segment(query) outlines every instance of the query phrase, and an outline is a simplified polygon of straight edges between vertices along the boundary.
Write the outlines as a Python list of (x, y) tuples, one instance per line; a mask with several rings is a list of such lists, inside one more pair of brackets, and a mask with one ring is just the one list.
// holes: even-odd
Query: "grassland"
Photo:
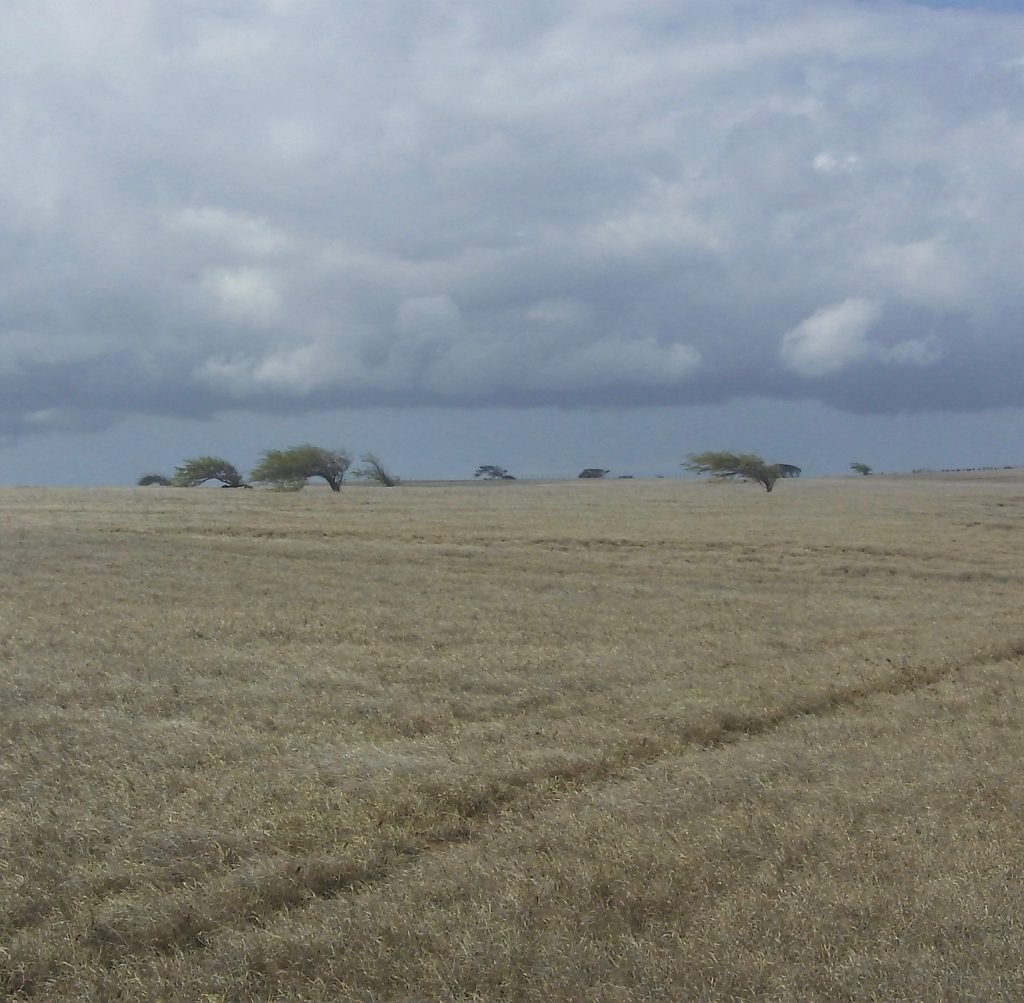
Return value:
[(1024, 476), (785, 481), (776, 488), (663, 481), (303, 491), (0, 489), (0, 995), (26, 1000), (606, 1001), (673, 1000), (1024, 1000), (1024, 619)]

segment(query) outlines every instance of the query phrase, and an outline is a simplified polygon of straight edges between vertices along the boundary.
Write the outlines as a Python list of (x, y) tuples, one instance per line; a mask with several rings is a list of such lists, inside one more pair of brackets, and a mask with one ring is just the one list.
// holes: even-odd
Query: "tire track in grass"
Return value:
[[(802, 716), (828, 717), (873, 696), (909, 694), (948, 679), (971, 667), (1024, 658), (1024, 639), (984, 649), (961, 661), (940, 665), (900, 667), (886, 677), (864, 684), (835, 687), (804, 695), (762, 714), (722, 713), (658, 739), (643, 735), (621, 743), (600, 757), (540, 775), (510, 775), (467, 789), (443, 794), (449, 823), (413, 832), (387, 833), (383, 819), (378, 842), (349, 857), (278, 858), (230, 871), (222, 878), (164, 902), (146, 901), (95, 912), (79, 941), (108, 966), (124, 962), (125, 955), (203, 951), (218, 930), (260, 927), (280, 913), (317, 899), (339, 897), (394, 878), (423, 858), (467, 843), (487, 832), (502, 815), (527, 808), (533, 813), (577, 790), (622, 779), (662, 758), (723, 746), (771, 732)], [(44, 992), (47, 974), (36, 965), (12, 967), (0, 958), (0, 989), (27, 997)], [(56, 969), (37, 958), (43, 968)]]

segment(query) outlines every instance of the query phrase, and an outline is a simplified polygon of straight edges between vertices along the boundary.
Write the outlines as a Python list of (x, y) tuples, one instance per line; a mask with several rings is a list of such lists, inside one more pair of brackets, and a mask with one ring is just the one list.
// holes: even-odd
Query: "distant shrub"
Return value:
[(175, 486), (186, 487), (197, 487), (209, 481), (220, 481), (224, 486), (237, 488), (245, 485), (239, 472), (233, 465), (219, 457), (209, 456), (202, 456), (187, 460), (177, 468), (172, 482)]
[(387, 487), (398, 486), (400, 482), (399, 478), (388, 471), (374, 454), (368, 452), (362, 456), (363, 466), (353, 471), (353, 476), (358, 479), (364, 480)]
[(161, 474), (155, 473), (149, 473), (140, 477), (137, 482), (137, 486), (148, 486), (152, 485), (163, 486), (171, 486), (171, 480), (167, 477)]
[(516, 479), (504, 468), (497, 465), (481, 465), (477, 469), (473, 476), (487, 480), (509, 480)]

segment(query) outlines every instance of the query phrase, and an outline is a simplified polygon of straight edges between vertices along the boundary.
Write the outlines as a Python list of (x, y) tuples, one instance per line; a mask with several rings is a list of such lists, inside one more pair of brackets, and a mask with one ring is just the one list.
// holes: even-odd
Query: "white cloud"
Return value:
[(167, 215), (166, 224), (171, 231), (181, 233), (201, 241), (210, 242), (241, 255), (270, 256), (288, 249), (291, 243), (288, 237), (264, 218), (231, 211), (215, 206), (188, 206)]
[(818, 311), (783, 336), (780, 355), (787, 366), (802, 376), (817, 377), (830, 374), (868, 357), (872, 350), (866, 336), (882, 314), (879, 304), (860, 298), (851, 298)]
[(194, 377), (197, 383), (242, 399), (254, 393), (278, 392), (301, 398), (324, 386), (351, 378), (354, 370), (359, 371), (350, 360), (346, 360), (334, 346), (314, 342), (270, 349), (263, 355), (242, 355), (209, 359), (197, 368)]
[(244, 267), (240, 268), (214, 268), (206, 271), (202, 280), (202, 287), (212, 295), (225, 318), (239, 323), (260, 326), (266, 326), (278, 320), (281, 314), (282, 299), (276, 278), (266, 270), (255, 268)]
[(838, 154), (828, 151), (821, 151), (814, 156), (812, 163), (814, 170), (823, 174), (850, 174), (858, 170), (861, 163), (860, 158), (854, 154)]
[(873, 248), (863, 261), (864, 271), (875, 273), (879, 286), (885, 286), (904, 300), (942, 309), (956, 309), (968, 306), (977, 289), (975, 265), (941, 238), (930, 238), (903, 244), (890, 244)]
[(674, 248), (718, 252), (725, 249), (724, 235), (710, 222), (700, 220), (698, 211), (693, 204), (697, 199), (684, 183), (668, 184), (660, 180), (650, 181), (634, 204), (620, 208), (613, 214), (592, 226), (586, 236), (598, 246), (618, 254), (626, 254), (649, 250), (663, 252)]
[(879, 303), (860, 298), (851, 298), (817, 311), (783, 336), (780, 351), (781, 358), (786, 366), (801, 376), (814, 378), (833, 374), (850, 365), (871, 360), (883, 363), (910, 366), (929, 366), (939, 361), (943, 353), (937, 340), (933, 336), (900, 340), (890, 344), (868, 338), (882, 316), (882, 309)]

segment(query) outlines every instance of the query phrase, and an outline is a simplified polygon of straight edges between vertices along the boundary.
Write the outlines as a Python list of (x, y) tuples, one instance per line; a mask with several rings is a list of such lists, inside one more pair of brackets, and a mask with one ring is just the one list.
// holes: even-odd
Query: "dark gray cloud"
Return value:
[(1024, 17), (1003, 3), (988, 7), (808, 0), (723, 3), (719, 0), (572, 0), (485, 5), (459, 0), (235, 0), (214, 3), (22, 0), (11, 5), (0, 51), (0, 428), (15, 432), (96, 426), (129, 414), (200, 416), (227, 409), (300, 411), (339, 406), (406, 405), (492, 406), (703, 403), (753, 395), (817, 400), (861, 413), (1024, 406), (1022, 306), (1017, 285), (1024, 211)]

